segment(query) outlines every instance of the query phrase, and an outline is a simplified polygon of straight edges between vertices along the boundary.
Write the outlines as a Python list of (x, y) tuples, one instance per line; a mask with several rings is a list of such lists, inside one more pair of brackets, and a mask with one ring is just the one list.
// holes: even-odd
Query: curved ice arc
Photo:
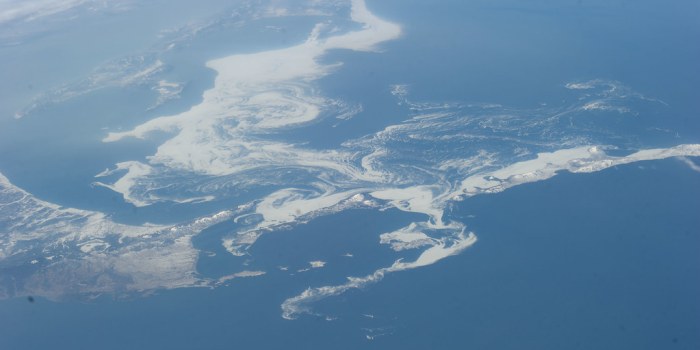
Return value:
[(323, 299), (341, 294), (351, 289), (357, 289), (382, 280), (386, 274), (417, 268), (432, 264), (447, 257), (457, 254), (477, 242), (476, 234), (471, 233), (467, 234), (461, 233), (456, 238), (449, 243), (445, 240), (437, 241), (434, 245), (427, 249), (419, 256), (417, 260), (410, 262), (397, 261), (389, 267), (379, 269), (369, 275), (361, 277), (349, 277), (346, 283), (341, 285), (310, 288), (307, 289), (299, 295), (288, 299), (283, 302), (281, 306), (282, 310), (282, 317), (286, 319), (295, 319), (299, 313), (312, 313), (311, 309), (309, 304)]

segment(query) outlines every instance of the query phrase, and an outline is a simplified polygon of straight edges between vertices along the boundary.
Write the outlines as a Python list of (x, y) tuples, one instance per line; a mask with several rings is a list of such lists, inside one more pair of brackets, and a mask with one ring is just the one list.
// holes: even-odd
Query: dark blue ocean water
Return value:
[[(309, 286), (318, 286), (354, 270), (360, 275), (388, 261), (376, 253), (377, 233), (399, 227), (411, 217), (397, 212), (380, 213), (357, 210), (321, 218), (296, 228), (262, 237), (252, 255), (250, 269), (265, 267), (269, 274), (257, 278), (233, 280), (229, 286), (213, 289), (186, 289), (160, 292), (155, 295), (116, 301), (107, 296), (90, 303), (73, 302), (57, 303), (39, 299), (32, 304), (21, 298), (0, 302), (0, 348), (12, 349), (70, 348), (74, 349), (173, 348), (300, 348), (465, 349), (593, 349), (696, 349), (700, 344), (700, 287), (699, 234), (700, 175), (675, 159), (622, 166), (591, 174), (562, 174), (550, 180), (516, 187), (499, 194), (474, 197), (455, 206), (451, 214), (461, 218), (480, 236), (477, 244), (461, 254), (425, 268), (388, 275), (381, 283), (318, 303), (314, 309), (339, 318), (329, 322), (324, 317), (304, 316), (293, 322), (281, 319), (279, 303)], [(292, 277), (267, 265), (256, 266), (256, 259), (298, 267), (309, 257), (328, 261), (328, 266)], [(353, 252), (357, 257), (342, 261), (339, 252)], [(202, 248), (214, 246), (204, 238), (194, 240)], [(240, 267), (233, 260), (231, 270)]]
[[(700, 25), (695, 19), (700, 10), (697, 2), (685, 1), (668, 4), (653, 0), (631, 2), (590, 0), (560, 2), (499, 0), (495, 1), (442, 1), (439, 5), (423, 1), (391, 1), (368, 1), (369, 9), (381, 17), (402, 24), (402, 37), (382, 44), (379, 53), (364, 53), (339, 50), (328, 53), (322, 60), (329, 63), (344, 62), (333, 74), (319, 81), (324, 95), (363, 105), (363, 112), (352, 119), (340, 123), (332, 117), (312, 127), (286, 133), (280, 137), (322, 148), (335, 148), (348, 137), (362, 137), (404, 120), (409, 111), (395, 104), (396, 100), (390, 93), (390, 84), (406, 84), (409, 88), (409, 99), (419, 102), (494, 103), (526, 111), (544, 104), (555, 107), (571, 106), (582, 96), (564, 88), (566, 83), (601, 79), (619, 82), (646, 97), (663, 101), (655, 111), (646, 106), (631, 106), (640, 119), (618, 130), (629, 132), (636, 125), (644, 128), (644, 145), (666, 146), (700, 141), (700, 119), (696, 117), (700, 104), (700, 73), (693, 68), (700, 59), (700, 46), (688, 42), (687, 38), (700, 36)], [(674, 130), (667, 134), (652, 134), (648, 129), (653, 127)]]
[[(217, 289), (201, 288), (164, 291), (145, 297), (131, 296), (118, 301), (108, 295), (88, 303), (71, 301), (57, 303), (39, 298), (32, 304), (22, 297), (0, 302), (0, 349), (37, 349), (49, 347), (81, 349), (165, 348), (176, 349), (206, 348), (221, 349), (244, 347), (271, 348), (316, 346), (329, 341), (360, 341), (365, 338), (356, 321), (341, 320), (329, 322), (323, 317), (312, 316), (293, 321), (282, 320), (280, 305), (284, 300), (320, 283), (335, 284), (344, 282), (346, 276), (367, 274), (379, 267), (390, 265), (397, 257), (388, 247), (379, 245), (379, 234), (395, 230), (423, 216), (392, 210), (383, 211), (360, 209), (318, 218), (309, 223), (262, 237), (250, 252), (251, 256), (243, 258), (233, 257), (222, 249), (220, 238), (236, 225), (229, 224), (213, 226), (194, 239), (195, 248), (216, 253), (212, 258), (203, 253), (198, 267), (204, 277), (215, 278), (244, 270), (264, 270), (268, 273), (261, 277), (236, 279)], [(326, 267), (303, 272), (296, 271), (307, 267), (310, 260), (327, 261)], [(289, 266), (289, 271), (279, 271), (277, 266)], [(352, 253), (354, 257), (344, 257), (345, 253)]]
[[(343, 283), (346, 276), (362, 276), (373, 272), (376, 268), (390, 265), (399, 257), (387, 246), (378, 244), (380, 234), (393, 231), (403, 227), (414, 221), (425, 220), (425, 215), (403, 212), (393, 209), (382, 211), (374, 209), (353, 209), (335, 214), (318, 217), (308, 223), (262, 235), (248, 251), (249, 255), (241, 257), (232, 256), (222, 246), (221, 239), (240, 229), (238, 225), (229, 221), (210, 227), (192, 239), (194, 246), (202, 251), (197, 270), (205, 277), (216, 278), (243, 270), (261, 270), (295, 277), (280, 282), (280, 288), (287, 288), (298, 283), (300, 278), (307, 287), (319, 281), (325, 281), (331, 284)], [(328, 269), (324, 268), (303, 273), (296, 272), (309, 267), (309, 262), (317, 260), (327, 262)], [(289, 271), (279, 271), (279, 267), (287, 267)], [(349, 253), (353, 257), (345, 257)]]
[(375, 340), (388, 348), (561, 349), (694, 349), (700, 347), (700, 254), (700, 219), (697, 214), (700, 203), (700, 176), (679, 161), (672, 159), (613, 168), (597, 174), (562, 174), (548, 181), (520, 186), (499, 194), (474, 197), (459, 204), (453, 210), (478, 234), (479, 242), (461, 255), (419, 270), (389, 276), (384, 282), (350, 299), (348, 303), (361, 303), (385, 320), (377, 326), (391, 327), (393, 335)]

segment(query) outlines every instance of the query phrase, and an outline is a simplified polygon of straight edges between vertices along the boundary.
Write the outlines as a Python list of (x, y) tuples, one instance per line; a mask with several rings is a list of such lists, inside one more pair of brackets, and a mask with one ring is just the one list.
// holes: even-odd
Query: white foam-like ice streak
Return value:
[(302, 313), (311, 313), (310, 304), (329, 297), (340, 295), (351, 289), (357, 289), (382, 280), (386, 274), (422, 267), (433, 264), (445, 258), (459, 253), (473, 244), (477, 242), (477, 237), (472, 233), (460, 233), (455, 238), (438, 240), (434, 245), (424, 251), (415, 261), (409, 262), (405, 262), (398, 260), (389, 267), (381, 268), (369, 275), (361, 277), (348, 277), (348, 281), (344, 284), (340, 285), (309, 288), (300, 294), (284, 301), (281, 306), (282, 310), (282, 317), (286, 319), (293, 319)]
[(279, 190), (267, 196), (255, 205), (254, 211), (233, 219), (238, 222), (241, 218), (256, 215), (261, 218), (254, 227), (237, 233), (233, 236), (222, 238), (222, 244), (226, 250), (236, 256), (246, 255), (246, 249), (255, 243), (264, 232), (271, 231), (280, 226), (299, 223), (304, 218), (309, 218), (325, 210), (333, 212), (342, 210), (347, 207), (356, 206), (365, 206), (370, 207), (374, 205), (372, 201), (365, 198), (362, 194), (366, 189), (360, 188), (336, 193), (331, 187), (326, 186), (324, 192), (296, 189), (292, 188)]
[(224, 238), (222, 243), (229, 252), (235, 255), (240, 256), (245, 254), (245, 249), (254, 243), (263, 232), (272, 230), (280, 225), (296, 223), (303, 217), (340, 205), (342, 201), (347, 201), (360, 204), (368, 204), (362, 193), (366, 193), (372, 197), (386, 202), (398, 209), (404, 211), (426, 214), (431, 220), (420, 225), (432, 230), (457, 230), (461, 229), (453, 223), (444, 224), (443, 220), (444, 198), (450, 187), (430, 186), (413, 186), (401, 188), (387, 188), (382, 184), (375, 184), (375, 188), (357, 188), (350, 190), (337, 192), (333, 187), (326, 187), (326, 192), (321, 193), (317, 192), (290, 188), (277, 191), (267, 196), (255, 206), (255, 211), (262, 219), (252, 228), (238, 233), (234, 236)]
[(363, 24), (363, 30), (359, 31), (351, 32), (342, 36), (330, 37), (327, 41), (328, 48), (341, 48), (359, 51), (373, 51), (377, 49), (376, 45), (382, 42), (398, 38), (401, 34), (401, 29), (399, 25), (383, 20), (376, 16), (367, 9), (366, 4), (364, 0), (352, 0), (351, 19), (356, 22)]
[(120, 178), (113, 184), (107, 184), (100, 182), (96, 182), (93, 184), (108, 188), (122, 195), (125, 201), (133, 204), (138, 207), (142, 207), (152, 204), (153, 200), (143, 200), (134, 195), (133, 189), (137, 184), (139, 179), (151, 173), (152, 169), (149, 165), (134, 161), (128, 161), (126, 162), (117, 163), (115, 169), (111, 170), (106, 170), (96, 175), (95, 177), (103, 177), (111, 175), (119, 171), (126, 171), (126, 174)]
[(226, 283), (234, 279), (256, 277), (265, 275), (267, 273), (264, 271), (243, 271), (221, 277), (212, 285), (217, 286), (218, 286)]
[(593, 87), (593, 85), (592, 84), (584, 83), (568, 83), (564, 86), (568, 89), (575, 90), (581, 90), (592, 89)]
[(455, 199), (461, 195), (471, 196), (483, 193), (495, 193), (520, 184), (545, 180), (554, 176), (560, 171), (565, 170), (575, 173), (586, 173), (600, 171), (610, 167), (642, 161), (663, 159), (672, 157), (693, 156), (700, 156), (700, 144), (689, 144), (667, 148), (642, 150), (626, 156), (618, 157), (606, 155), (601, 146), (587, 146), (548, 152), (539, 153), (535, 159), (516, 163), (496, 171), (474, 175), (464, 179), (461, 183), (460, 189), (453, 194)]
[(171, 100), (180, 98), (180, 96), (184, 88), (184, 84), (176, 82), (170, 82), (166, 80), (160, 80), (157, 84), (150, 89), (159, 94), (156, 101), (148, 110), (152, 110), (162, 105)]
[(432, 223), (438, 227), (443, 226), (442, 218), (443, 214), (443, 210), (440, 204), (435, 202), (436, 194), (445, 190), (436, 185), (421, 185), (411, 187), (386, 189), (370, 192), (370, 196), (387, 201), (395, 207), (403, 211), (422, 213), (426, 214), (431, 217)]
[(699, 172), (700, 172), (700, 166), (698, 165), (690, 159), (684, 156), (679, 157), (679, 159), (684, 163), (691, 169), (694, 171)]
[(582, 110), (589, 111), (596, 111), (594, 110), (603, 111), (614, 111), (620, 113), (625, 113), (630, 112), (630, 109), (626, 107), (618, 106), (611, 105), (608, 101), (602, 100), (597, 100), (588, 103), (581, 107)]
[(65, 102), (78, 97), (87, 95), (106, 88), (113, 87), (122, 88), (147, 85), (152, 85), (151, 89), (160, 94), (155, 105), (151, 109), (171, 99), (177, 98), (182, 88), (162, 80), (156, 82), (154, 78), (166, 68), (165, 62), (149, 54), (125, 57), (105, 63), (97, 68), (86, 77), (71, 83), (61, 85), (43, 92), (36, 96), (28, 106), (16, 112), (15, 118), (18, 119), (49, 106)]
[(326, 100), (317, 95), (309, 83), (326, 75), (336, 66), (319, 64), (317, 59), (331, 49), (347, 49), (363, 51), (376, 50), (376, 44), (399, 37), (401, 27), (380, 19), (368, 11), (363, 1), (352, 1), (352, 19), (364, 25), (361, 30), (320, 39), (321, 25), (317, 26), (305, 42), (292, 47), (249, 54), (234, 55), (207, 62), (207, 66), (217, 71), (214, 87), (203, 94), (203, 102), (180, 114), (155, 118), (126, 132), (113, 132), (104, 138), (104, 142), (114, 142), (126, 137), (144, 138), (153, 131), (176, 133), (173, 137), (160, 146), (155, 155), (149, 158), (149, 164), (201, 174), (220, 176), (243, 172), (262, 167), (308, 167), (333, 171), (354, 179), (366, 177), (369, 181), (374, 174), (365, 175), (347, 163), (352, 154), (336, 151), (324, 152), (304, 149), (282, 142), (251, 137), (251, 133), (263, 134), (267, 131), (305, 123), (317, 119)]
[(408, 226), (398, 230), (380, 235), (380, 244), (389, 244), (393, 250), (398, 251), (418, 248), (426, 245), (430, 245), (434, 243), (434, 239), (427, 235), (420, 228), (417, 223), (413, 222)]
[(322, 268), (327, 264), (327, 262), (319, 260), (314, 260), (316, 261), (310, 261), (309, 264), (310, 267), (315, 269)]
[(304, 194), (303, 191), (291, 189), (285, 189), (276, 192), (266, 197), (256, 208), (256, 212), (262, 215), (264, 219), (257, 227), (257, 229), (263, 229), (275, 225), (293, 222), (299, 217), (326, 208), (336, 205), (341, 201), (349, 198), (362, 191), (361, 189), (348, 191), (337, 193), (330, 193), (320, 194), (314, 197), (310, 197)]

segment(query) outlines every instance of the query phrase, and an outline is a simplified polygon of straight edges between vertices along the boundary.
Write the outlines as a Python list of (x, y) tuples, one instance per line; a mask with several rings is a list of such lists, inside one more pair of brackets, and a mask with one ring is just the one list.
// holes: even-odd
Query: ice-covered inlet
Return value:
[[(318, 60), (330, 50), (343, 49), (362, 51), (376, 50), (378, 44), (398, 37), (402, 31), (398, 25), (382, 20), (372, 14), (361, 0), (352, 1), (351, 18), (362, 25), (362, 29), (328, 37), (329, 23), (318, 23), (305, 42), (286, 48), (250, 54), (238, 54), (206, 62), (207, 66), (217, 72), (214, 87), (204, 92), (203, 101), (183, 113), (155, 118), (128, 131), (111, 133), (104, 138), (104, 142), (114, 142), (126, 137), (145, 138), (150, 132), (161, 131), (173, 133), (173, 137), (161, 145), (149, 161), (152, 166), (192, 173), (219, 176), (228, 175), (265, 167), (301, 167), (324, 168), (357, 178), (368, 176), (347, 165), (350, 154), (334, 151), (322, 152), (299, 148), (293, 145), (258, 136), (274, 130), (310, 122), (318, 118), (323, 107), (329, 102), (318, 94), (310, 83), (330, 73), (337, 66), (321, 64)], [(126, 199), (137, 205), (154, 202), (149, 197), (133, 198), (126, 186), (111, 186), (113, 190), (123, 193)], [(130, 167), (125, 179), (147, 178), (149, 174), (144, 174), (141, 167)]]
[[(216, 73), (214, 86), (204, 92), (201, 101), (181, 113), (160, 116), (129, 129), (109, 132), (103, 139), (106, 144), (156, 134), (163, 143), (146, 159), (123, 160), (95, 176), (98, 184), (121, 194), (126, 202), (141, 207), (160, 202), (193, 203), (206, 201), (238, 206), (184, 223), (158, 226), (118, 224), (102, 213), (60, 207), (33, 197), (0, 176), (0, 273), (19, 267), (33, 269), (21, 279), (2, 273), (0, 296), (27, 294), (55, 297), (70, 294), (96, 294), (104, 292), (141, 292), (161, 288), (225, 285), (244, 277), (264, 276), (266, 268), (255, 267), (257, 256), (247, 257), (227, 275), (206, 279), (196, 273), (198, 251), (192, 246), (192, 237), (206, 228), (225, 221), (234, 221), (236, 229), (219, 237), (227, 251), (236, 256), (255, 255), (251, 248), (262, 234), (309, 221), (315, 217), (357, 207), (401, 210), (420, 215), (390, 232), (373, 232), (382, 248), (396, 258), (368, 274), (361, 272), (339, 284), (321, 281), (304, 290), (293, 291), (282, 305), (282, 316), (289, 319), (313, 310), (310, 303), (382, 280), (383, 276), (435, 264), (466, 250), (478, 240), (476, 234), (449, 215), (452, 203), (472, 196), (499, 192), (520, 184), (545, 180), (561, 172), (594, 172), (620, 164), (671, 157), (700, 156), (699, 144), (656, 149), (637, 133), (654, 132), (654, 128), (636, 125), (642, 118), (629, 118), (640, 105), (656, 103), (615, 82), (600, 79), (563, 85), (573, 97), (561, 106), (543, 106), (528, 109), (510, 108), (497, 103), (464, 103), (418, 102), (411, 100), (410, 85), (387, 81), (387, 96), (404, 118), (393, 126), (376, 115), (376, 131), (361, 137), (337, 140), (336, 145), (323, 149), (286, 141), (279, 135), (291, 129), (314, 128), (323, 116), (342, 119), (364, 109), (360, 104), (325, 97), (317, 80), (331, 76), (344, 62), (326, 63), (330, 50), (379, 51), (381, 44), (401, 36), (401, 28), (372, 14), (361, 0), (351, 1), (350, 22), (325, 15), (304, 40), (293, 46), (212, 59), (206, 65)], [(89, 92), (106, 86), (119, 87), (146, 81), (155, 82), (156, 105), (178, 96), (185, 86), (161, 75), (169, 64), (164, 56), (152, 55), (141, 64), (129, 62), (127, 75), (111, 74), (125, 66), (120, 65), (78, 90), (67, 88), (63, 96), (89, 96)], [(300, 266), (283, 262), (278, 269), (290, 274), (299, 266), (321, 276), (333, 275), (338, 265), (330, 256), (304, 256)], [(363, 252), (353, 250), (346, 262), (362, 260)], [(255, 198), (242, 205), (238, 193), (243, 191)], [(605, 151), (614, 148), (627, 156), (613, 156)], [(688, 165), (697, 170), (692, 160), (685, 158)]]

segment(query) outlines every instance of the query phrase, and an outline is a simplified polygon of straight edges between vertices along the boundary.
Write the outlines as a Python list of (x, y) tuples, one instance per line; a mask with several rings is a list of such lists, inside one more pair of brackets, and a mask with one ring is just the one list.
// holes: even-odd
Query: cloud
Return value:
[(91, 1), (89, 0), (2, 0), (0, 2), (0, 25), (8, 22), (19, 21), (31, 21), (57, 14), (73, 9)]

